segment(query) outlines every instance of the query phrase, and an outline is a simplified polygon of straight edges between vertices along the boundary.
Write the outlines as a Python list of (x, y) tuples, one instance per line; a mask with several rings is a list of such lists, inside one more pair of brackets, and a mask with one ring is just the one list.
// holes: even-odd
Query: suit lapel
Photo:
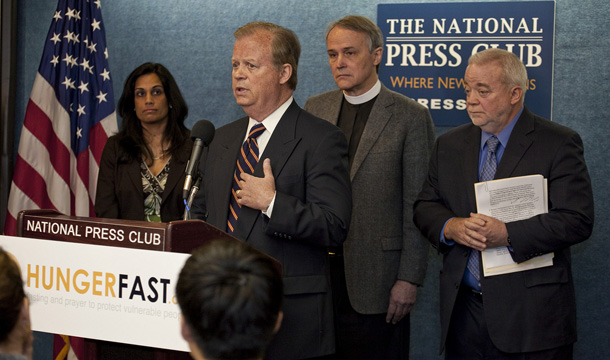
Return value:
[(317, 114), (321, 114), (318, 116), (336, 125), (337, 125), (343, 99), (343, 93), (341, 90), (337, 90), (330, 93), (328, 97), (324, 97), (317, 110)]
[(143, 188), (141, 170), (141, 160), (133, 160), (125, 164), (126, 168), (127, 177), (129, 178), (135, 189), (143, 193)]
[(382, 132), (392, 115), (391, 107), (395, 104), (389, 91), (383, 86), (383, 84), (377, 99), (374, 104), (362, 134), (354, 157), (350, 174), (350, 179), (352, 181), (359, 168)]
[[(532, 143), (528, 136), (534, 129), (533, 116), (526, 107), (522, 114), (512, 132), (508, 143), (498, 167), (494, 178), (498, 179), (510, 177), (518, 163)], [(461, 151), (457, 156), (460, 160), (463, 172), (463, 176), (466, 184), (473, 184), (479, 182), (478, 175), (481, 130), (473, 124), (464, 138), (464, 146), (460, 147)], [(467, 186), (468, 192), (468, 197), (471, 209), (476, 209), (474, 186)]]
[[(294, 100), (280, 120), (273, 133), (263, 153), (259, 158), (260, 159), (254, 171), (254, 176), (263, 177), (263, 160), (268, 157), (271, 161), (271, 166), (276, 182), (281, 175), (282, 170), (287, 161), (300, 140), (295, 136), (298, 117), (301, 110)], [(260, 210), (257, 210), (246, 207), (242, 207), (237, 223), (234, 235), (242, 239), (247, 239), (255, 224), (258, 217), (262, 215)]]
[[(469, 202), (469, 209), (476, 209), (476, 199), (474, 189), (474, 184), (479, 182), (478, 176), (479, 158), (480, 147), (481, 131), (478, 127), (471, 125), (466, 136), (461, 140), (457, 141), (463, 141), (463, 146), (459, 147), (458, 154), (446, 154), (451, 158), (457, 155), (457, 159), (459, 159), (462, 169), (462, 175), (466, 185)], [(454, 179), (456, 184), (459, 184), (459, 179)]]
[(497, 179), (510, 177), (519, 162), (527, 150), (532, 144), (532, 140), (527, 135), (534, 131), (533, 114), (525, 107), (509, 138), (507, 145), (497, 169), (495, 177)]
[(170, 168), (166, 183), (162, 195), (162, 203), (165, 202), (172, 190), (177, 186), (186, 166), (187, 157), (191, 154), (186, 155), (186, 150), (188, 150), (188, 146), (183, 145), (178, 153), (171, 158)]
[(222, 139), (215, 139), (221, 150), (215, 155), (211, 184), (214, 186), (211, 196), (215, 205), (213, 209), (218, 215), (218, 225), (222, 230), (226, 230), (226, 224), (228, 213), (233, 176), (239, 151), (244, 139), (248, 124), (248, 118), (246, 117), (239, 120), (237, 131), (238, 137), (234, 133), (230, 133)]

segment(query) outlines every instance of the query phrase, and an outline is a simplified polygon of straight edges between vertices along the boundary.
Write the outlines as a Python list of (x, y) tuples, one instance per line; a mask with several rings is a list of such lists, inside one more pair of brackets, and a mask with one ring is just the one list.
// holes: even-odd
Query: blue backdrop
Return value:
[[(126, 77), (134, 68), (146, 61), (161, 62), (173, 73), (190, 108), (188, 128), (201, 119), (211, 120), (217, 127), (244, 115), (231, 94), (231, 58), (234, 30), (249, 21), (270, 21), (295, 30), (301, 41), (302, 53), (299, 69), (299, 82), (295, 97), (301, 106), (309, 96), (334, 88), (327, 60), (323, 35), (326, 23), (349, 14), (360, 14), (376, 20), (378, 3), (365, 0), (338, 1), (320, 0), (265, 0), (257, 2), (238, 0), (227, 2), (204, 0), (101, 0), (108, 45), (110, 69), (117, 101)], [(573, 263), (578, 305), (579, 339), (575, 348), (576, 359), (610, 359), (610, 343), (607, 338), (610, 333), (610, 296), (608, 274), (610, 267), (603, 240), (610, 231), (607, 205), (610, 194), (610, 169), (608, 164), (610, 124), (604, 111), (609, 98), (610, 49), (609, 24), (610, 3), (606, 0), (557, 0), (556, 15), (553, 120), (577, 130), (583, 137), (596, 203), (596, 225), (591, 239), (573, 248)], [(29, 95), (40, 60), (46, 35), (57, 4), (57, 0), (18, 0), (18, 33), (16, 114), (15, 125), (18, 140)], [(412, 314), (411, 354), (413, 359), (438, 359), (439, 324), (438, 309), (438, 274), (441, 259), (431, 252), (427, 278)], [(47, 336), (36, 334), (36, 359), (49, 359), (51, 345)], [(401, 0), (382, 3), (408, 3), (413, 1)], [(448, 128), (437, 128), (438, 135)]]

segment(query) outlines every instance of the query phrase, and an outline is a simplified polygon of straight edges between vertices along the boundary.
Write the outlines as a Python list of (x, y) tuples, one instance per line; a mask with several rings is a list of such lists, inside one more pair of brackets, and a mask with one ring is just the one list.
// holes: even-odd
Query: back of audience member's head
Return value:
[(266, 255), (243, 242), (222, 240), (211, 242), (195, 250), (192, 255), (186, 262), (179, 276), (176, 293), (183, 316), (182, 335), (189, 343), (193, 357), (197, 358), (202, 355), (206, 359), (257, 359), (262, 358), (270, 341), (279, 328), (282, 317), (281, 310), (283, 295), (283, 286), (280, 272), (274, 261)]
[(13, 257), (0, 247), (0, 354), (19, 354), (31, 358), (32, 352), (32, 335), (30, 326), (29, 307), (29, 303), (25, 294), (23, 286), (23, 282), (20, 269)]

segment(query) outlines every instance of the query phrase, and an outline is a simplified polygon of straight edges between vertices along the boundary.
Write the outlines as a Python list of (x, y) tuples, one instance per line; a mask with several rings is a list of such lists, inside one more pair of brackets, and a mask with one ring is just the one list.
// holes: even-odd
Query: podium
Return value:
[[(152, 223), (140, 221), (66, 216), (54, 210), (26, 210), (19, 213), (17, 220), (17, 236), (38, 239), (109, 246), (182, 253), (189, 253), (195, 248), (213, 240), (241, 241), (228, 234), (200, 220), (175, 221), (167, 223)], [(190, 353), (109, 342), (85, 338), (85, 359), (103, 359), (107, 358), (120, 359), (153, 359), (157, 360), (174, 359), (190, 359)]]

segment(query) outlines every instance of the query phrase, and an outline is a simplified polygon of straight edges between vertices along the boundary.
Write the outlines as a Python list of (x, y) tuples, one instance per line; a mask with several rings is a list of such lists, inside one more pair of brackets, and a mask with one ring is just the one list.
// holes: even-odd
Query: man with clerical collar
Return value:
[(325, 34), (329, 64), (338, 89), (311, 97), (305, 104), (306, 110), (340, 127), (346, 135), (349, 145), (350, 178), (352, 183), (353, 207), (350, 230), (344, 245), (330, 249), (332, 284), (336, 310), (337, 354), (339, 359), (407, 359), (409, 354), (409, 314), (416, 300), (417, 288), (423, 284), (427, 265), (428, 245), (412, 222), (412, 206), (424, 180), (429, 156), (434, 140), (434, 128), (429, 111), (415, 101), (388, 89), (379, 81), (377, 73), (383, 50), (383, 37), (379, 28), (370, 19), (360, 16), (347, 16), (330, 24)]

